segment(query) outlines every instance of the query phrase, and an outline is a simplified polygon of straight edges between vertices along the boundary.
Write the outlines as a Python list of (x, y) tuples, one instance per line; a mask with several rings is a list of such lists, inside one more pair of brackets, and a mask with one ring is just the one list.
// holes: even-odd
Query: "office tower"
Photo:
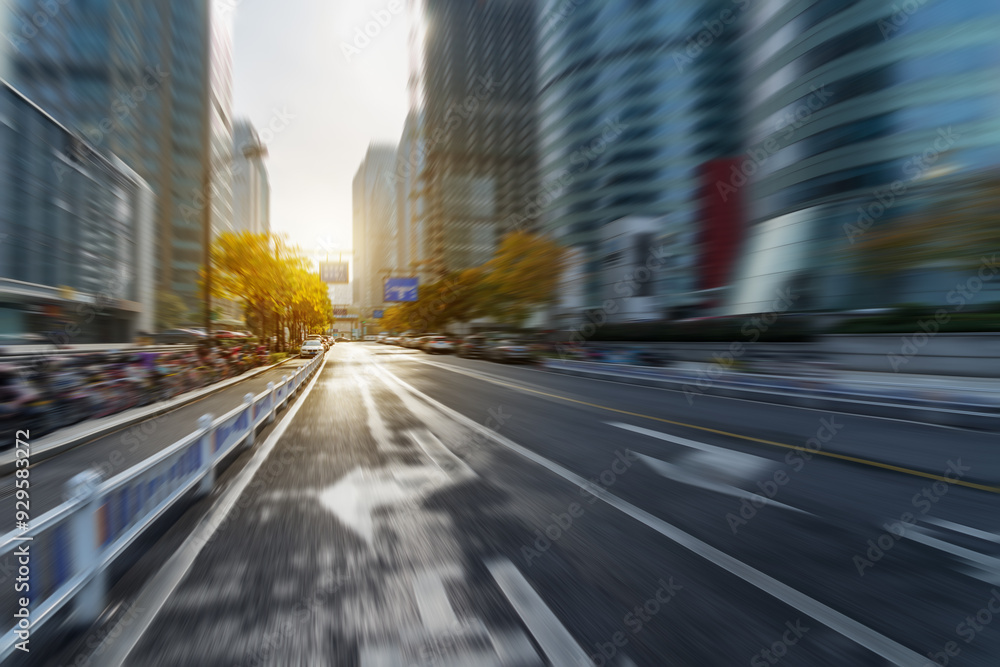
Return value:
[[(851, 3), (825, 0), (813, 2), (778, 1), (751, 5), (744, 48), (748, 143), (765, 151), (749, 179), (751, 229), (744, 256), (725, 313), (767, 312), (779, 292), (791, 291), (797, 310), (821, 310), (894, 306), (903, 303), (946, 304), (948, 293), (978, 268), (980, 254), (997, 246), (994, 212), (1000, 190), (999, 50), (996, 45), (1000, 6), (997, 2)], [(997, 286), (989, 282), (974, 300), (980, 304), (998, 299)]]
[(14, 29), (4, 68), (14, 85), (59, 120), (80, 131), (97, 150), (113, 152), (145, 179), (156, 195), (156, 289), (177, 293), (193, 312), (202, 306), (198, 275), (204, 260), (204, 210), (210, 211), (210, 227), (226, 227), (232, 218), (231, 155), (231, 6), (212, 0), (99, 0), (83, 3), (48, 3), (58, 9), (39, 22), (37, 12), (48, 11), (30, 0), (8, 0), (7, 25)]
[(529, 0), (490, 0), (482, 2), (463, 0), (424, 0), (424, 20), (430, 28), (424, 36), (421, 57), (418, 104), (422, 158), (419, 187), (426, 208), (421, 212), (424, 260), (430, 276), (438, 277), (447, 272), (477, 266), (489, 260), (503, 235), (514, 229), (533, 229), (536, 219), (529, 207), (536, 188), (535, 25), (536, 3)]
[[(634, 265), (656, 257), (656, 269), (630, 290), (619, 285), (618, 301), (629, 291), (640, 301), (604, 314), (610, 321), (682, 317), (698, 304), (698, 236), (703, 204), (700, 195), (707, 162), (729, 156), (739, 145), (731, 118), (730, 97), (736, 95), (725, 54), (737, 35), (735, 15), (719, 20), (715, 33), (704, 27), (717, 3), (683, 0), (639, 3), (627, 0), (592, 3), (571, 3), (549, 0), (541, 4), (538, 19), (539, 185), (534, 203), (541, 211), (542, 229), (574, 249), (573, 290), (580, 296), (557, 313), (560, 326), (572, 326), (586, 309), (601, 309), (614, 285), (625, 282)], [(703, 30), (709, 39), (697, 42)]]
[(235, 121), (233, 135), (234, 140), (232, 173), (233, 187), (233, 218), (231, 231), (249, 231), (255, 233), (261, 233), (270, 231), (270, 212), (269, 208), (270, 188), (267, 169), (264, 160), (267, 154), (267, 148), (263, 145), (257, 132), (249, 120), (242, 119)]
[(397, 150), (395, 146), (382, 144), (370, 145), (353, 181), (353, 304), (364, 313), (383, 304), (383, 283), (386, 277), (394, 277), (408, 268), (399, 264), (399, 244), (398, 207), (396, 197), (398, 183), (391, 177), (396, 166)]
[(51, 343), (130, 342), (137, 332), (153, 330), (153, 194), (144, 181), (118, 158), (104, 155), (6, 83), (0, 85), (0, 304), (0, 334), (8, 343), (20, 340), (26, 332), (43, 333)]

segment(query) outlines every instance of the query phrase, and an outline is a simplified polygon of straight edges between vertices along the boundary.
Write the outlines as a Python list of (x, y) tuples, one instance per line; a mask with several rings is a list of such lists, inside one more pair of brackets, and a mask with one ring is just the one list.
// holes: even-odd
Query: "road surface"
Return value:
[(223, 484), (184, 519), (188, 529), (157, 547), (155, 571), (122, 592), (107, 625), (77, 639), (49, 664), (164, 666), (276, 665), (399, 666), (431, 665), (796, 666), (936, 665), (995, 666), (1000, 655), (1000, 480), (997, 436), (964, 430), (704, 396), (690, 406), (681, 394), (375, 345), (359, 343), (333, 347), (321, 372), (263, 441), (241, 458)]

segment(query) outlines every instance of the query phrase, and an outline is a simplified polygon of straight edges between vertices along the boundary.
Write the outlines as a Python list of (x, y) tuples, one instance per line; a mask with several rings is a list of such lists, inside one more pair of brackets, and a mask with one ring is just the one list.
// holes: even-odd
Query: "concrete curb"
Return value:
[[(242, 375), (196, 389), (163, 402), (131, 409), (93, 421), (80, 423), (48, 435), (32, 445), (30, 459), (32, 464), (48, 459), (93, 439), (102, 437), (121, 429), (167, 413), (184, 406), (212, 393), (222, 390), (288, 363), (297, 357), (291, 356), (278, 363), (253, 370)], [(16, 469), (15, 449), (0, 454), (0, 475), (7, 475)]]
[(587, 368), (546, 362), (542, 365), (549, 371), (569, 375), (651, 387), (681, 392), (687, 388), (689, 394), (736, 398), (774, 404), (823, 410), (829, 410), (853, 414), (906, 420), (923, 423), (979, 429), (989, 431), (1000, 431), (1000, 415), (971, 409), (960, 409), (931, 404), (915, 405), (888, 402), (890, 397), (880, 400), (861, 400), (831, 397), (805, 393), (731, 386), (723, 383), (712, 383), (703, 388), (697, 386), (696, 381), (662, 377), (645, 376), (607, 369)]

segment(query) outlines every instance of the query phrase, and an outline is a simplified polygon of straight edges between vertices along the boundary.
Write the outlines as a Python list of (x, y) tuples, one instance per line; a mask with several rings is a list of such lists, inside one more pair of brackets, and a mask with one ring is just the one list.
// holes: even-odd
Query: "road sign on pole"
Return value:
[(383, 301), (388, 302), (414, 302), (418, 300), (418, 278), (414, 277), (405, 277), (401, 278), (386, 278), (384, 285), (384, 296)]

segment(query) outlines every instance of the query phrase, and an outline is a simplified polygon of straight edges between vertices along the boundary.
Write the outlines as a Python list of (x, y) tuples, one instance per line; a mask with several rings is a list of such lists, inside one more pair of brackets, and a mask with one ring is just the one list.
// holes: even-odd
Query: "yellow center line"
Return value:
[(852, 456), (773, 441), (721, 430), (620, 409), (572, 398), (490, 378), (480, 375), (458, 371), (484, 381), (522, 391), (619, 414), (645, 419), (757, 443), (793, 450), (806, 452), (812, 455), (818, 455), (938, 481), (992, 493), (1000, 494), (1000, 487), (987, 485), (956, 479), (950, 479), (944, 476), (911, 469)]

